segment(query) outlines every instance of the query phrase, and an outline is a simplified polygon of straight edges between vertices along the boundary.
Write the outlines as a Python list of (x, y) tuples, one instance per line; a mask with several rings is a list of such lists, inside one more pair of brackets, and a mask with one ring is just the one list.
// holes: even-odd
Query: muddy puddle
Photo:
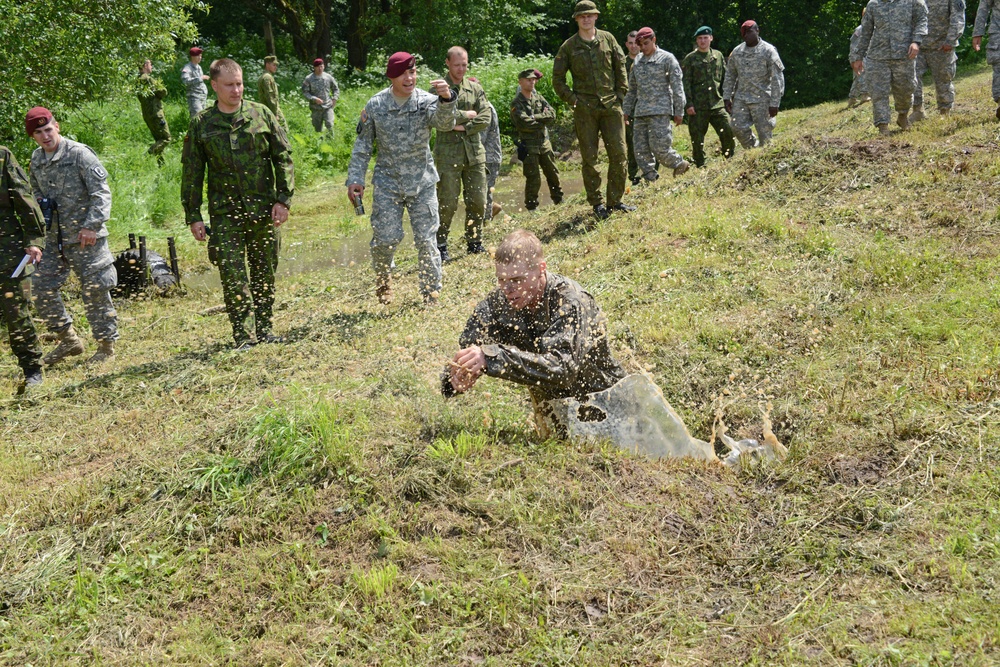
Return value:
[[(280, 283), (308, 273), (370, 262), (369, 244), (371, 239), (371, 229), (366, 225), (355, 234), (351, 236), (305, 243), (285, 243), (282, 247), (276, 275), (276, 282)], [(500, 204), (507, 215), (515, 216), (524, 213), (524, 181), (519, 165), (506, 175), (502, 175), (498, 180), (494, 195), (495, 201)], [(185, 288), (199, 291), (222, 290), (218, 271), (214, 269), (203, 273), (182, 275), (182, 282)], [(579, 166), (560, 164), (561, 185), (565, 197), (583, 191), (583, 184)], [(464, 223), (466, 219), (464, 203), (460, 199), (458, 209), (454, 217), (450, 234), (451, 243), (462, 244)], [(541, 209), (553, 206), (544, 178), (539, 198)], [(408, 226), (404, 224), (407, 236), (403, 244), (413, 243)]]

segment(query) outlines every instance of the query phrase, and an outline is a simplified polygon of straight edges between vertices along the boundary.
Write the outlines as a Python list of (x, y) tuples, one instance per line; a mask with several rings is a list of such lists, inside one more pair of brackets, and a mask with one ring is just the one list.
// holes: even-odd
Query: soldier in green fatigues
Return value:
[[(192, 121), (184, 143), (181, 197), (187, 223), (197, 241), (209, 240), (209, 253), (219, 268), (225, 302), (237, 349), (246, 349), (255, 343), (245, 325), (252, 309), (254, 315), (257, 343), (281, 342), (272, 332), (272, 313), (274, 298), (274, 274), (277, 263), (278, 229), (287, 219), (294, 188), (294, 178), (291, 151), (283, 129), (269, 109), (260, 104), (243, 100), (242, 68), (231, 59), (221, 59), (211, 63), (210, 80), (219, 100)], [(203, 183), (207, 167), (209, 211), (212, 226), (209, 238), (201, 213)]]
[(713, 37), (712, 27), (702, 26), (695, 32), (696, 49), (685, 56), (681, 64), (683, 75), (685, 97), (689, 103), (686, 110), (695, 166), (703, 167), (705, 163), (704, 138), (710, 125), (715, 129), (720, 141), (723, 154), (727, 159), (733, 156), (735, 151), (735, 140), (731, 125), (731, 119), (726, 111), (721, 92), (724, 80), (726, 64), (724, 54), (711, 48)]
[(151, 61), (146, 59), (140, 69), (139, 88), (137, 95), (141, 106), (143, 118), (153, 137), (155, 143), (148, 149), (149, 154), (157, 156), (158, 164), (163, 164), (162, 152), (171, 141), (170, 131), (164, 114), (162, 101), (166, 95), (166, 89), (162, 82), (152, 77), (152, 66)]
[(443, 263), (450, 260), (446, 245), (461, 189), (465, 205), (465, 237), (468, 253), (473, 254), (483, 253), (482, 232), (487, 196), (486, 153), (479, 135), (490, 126), (492, 111), (482, 86), (466, 74), (468, 67), (468, 54), (462, 47), (455, 46), (449, 49), (446, 61), (448, 72), (445, 79), (450, 87), (456, 90), (458, 96), (456, 106), (457, 114), (465, 117), (464, 122), (456, 124), (454, 129), (447, 131), (437, 130), (433, 157), (440, 176), (437, 187), (440, 210), (440, 224), (437, 234), (437, 242)]
[(45, 233), (43, 217), (24, 171), (6, 146), (0, 146), (0, 302), (9, 335), (10, 346), (24, 374), (24, 382), (20, 391), (42, 382), (42, 350), (30, 313), (29, 303), (21, 287), (21, 282), (26, 276), (23, 270), (16, 279), (11, 277), (25, 255), (29, 255), (33, 264), (38, 264), (41, 259)]
[(519, 90), (511, 106), (510, 113), (520, 144), (526, 154), (523, 161), (523, 172), (525, 179), (525, 209), (534, 210), (538, 205), (538, 197), (541, 185), (540, 168), (544, 172), (553, 204), (561, 203), (563, 195), (553, 151), (548, 137), (547, 126), (556, 120), (555, 110), (534, 87), (543, 74), (537, 69), (525, 69), (519, 75)]
[(288, 129), (287, 122), (281, 111), (279, 101), (279, 91), (274, 78), (277, 69), (278, 63), (276, 56), (270, 55), (264, 58), (264, 71), (258, 81), (258, 102), (270, 109), (287, 133)]
[[(578, 25), (578, 32), (563, 43), (556, 55), (553, 68), (553, 87), (561, 99), (574, 109), (574, 123), (583, 162), (582, 173), (588, 201), (599, 219), (604, 219), (613, 211), (634, 211), (635, 207), (626, 205), (621, 201), (626, 187), (627, 165), (625, 130), (622, 106), (628, 87), (624, 53), (611, 33), (595, 29), (599, 12), (592, 0), (581, 0), (576, 4), (573, 16)], [(607, 202), (600, 191), (601, 178), (597, 168), (599, 137), (603, 139), (608, 155)], [(572, 73), (573, 89), (569, 88), (566, 81), (566, 72)]]

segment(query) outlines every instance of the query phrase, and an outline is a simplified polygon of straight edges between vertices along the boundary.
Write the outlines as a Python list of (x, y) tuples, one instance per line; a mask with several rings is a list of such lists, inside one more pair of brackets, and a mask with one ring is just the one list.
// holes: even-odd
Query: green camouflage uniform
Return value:
[(287, 122), (281, 111), (279, 101), (279, 91), (273, 75), (269, 72), (265, 70), (258, 80), (258, 102), (267, 107), (275, 116), (287, 133)]
[(437, 186), (437, 191), (440, 209), (440, 225), (437, 232), (437, 243), (439, 247), (446, 246), (452, 222), (457, 208), (459, 194), (462, 190), (466, 211), (465, 238), (468, 243), (481, 243), (487, 196), (486, 154), (480, 135), (490, 126), (492, 115), (491, 108), (481, 85), (467, 76), (460, 85), (455, 83), (450, 76), (446, 74), (445, 79), (450, 87), (457, 91), (456, 112), (477, 111), (476, 117), (468, 120), (460, 119), (455, 123), (464, 126), (465, 131), (437, 130), (434, 151), (434, 160), (440, 176)]
[(274, 273), (277, 265), (279, 237), (271, 217), (272, 206), (277, 202), (290, 206), (294, 188), (294, 174), (290, 147), (283, 129), (269, 109), (258, 103), (243, 101), (240, 110), (226, 115), (215, 105), (198, 116), (191, 124), (184, 145), (181, 195), (187, 224), (203, 221), (201, 210), (203, 184), (206, 167), (208, 172), (208, 210), (211, 222), (209, 253), (219, 267), (225, 302), (237, 345), (251, 341), (245, 322), (253, 309), (258, 341), (270, 334), (274, 296)]
[[(583, 162), (582, 171), (588, 202), (594, 207), (606, 203), (600, 191), (601, 177), (597, 169), (599, 136), (603, 139), (608, 155), (607, 207), (611, 208), (621, 203), (625, 188), (627, 173), (627, 161), (622, 103), (628, 88), (624, 53), (612, 34), (598, 29), (595, 39), (589, 42), (582, 39), (578, 32), (562, 44), (555, 58), (552, 77), (553, 87), (561, 99), (574, 109), (574, 123)], [(566, 81), (566, 72), (572, 73), (573, 89), (569, 88)]]
[(145, 73), (139, 76), (139, 88), (137, 95), (141, 106), (143, 118), (155, 142), (148, 150), (149, 154), (159, 156), (171, 140), (169, 128), (164, 114), (162, 101), (166, 95), (166, 89), (162, 82)]
[[(536, 403), (553, 399), (571, 397), (582, 398), (590, 393), (607, 389), (625, 376), (624, 370), (611, 354), (607, 332), (607, 321), (593, 297), (574, 281), (546, 271), (546, 288), (538, 308), (513, 310), (500, 288), (493, 290), (475, 309), (459, 339), (462, 348), (474, 345), (481, 347), (486, 358), (485, 375), (525, 385)], [(443, 378), (442, 391), (447, 397), (453, 393), (450, 383)]]
[(693, 107), (696, 115), (687, 117), (694, 161), (697, 166), (701, 167), (705, 165), (704, 138), (710, 125), (715, 129), (721, 143), (723, 154), (727, 159), (735, 153), (735, 141), (730, 118), (726, 111), (721, 92), (725, 75), (725, 56), (719, 51), (711, 49), (706, 54), (695, 50), (685, 56), (681, 64), (684, 83), (684, 92), (688, 107)]
[[(113, 342), (118, 339), (117, 314), (109, 292), (117, 283), (117, 274), (107, 240), (108, 232), (106, 225), (111, 213), (112, 199), (106, 172), (94, 151), (86, 145), (61, 137), (56, 151), (49, 157), (41, 147), (35, 149), (30, 162), (30, 181), (35, 199), (47, 198), (54, 201), (57, 209), (46, 231), (46, 251), (32, 278), (36, 309), (51, 332), (61, 333), (67, 331), (73, 322), (65, 307), (60, 291), (72, 271), (80, 280), (84, 307), (93, 335), (97, 341)], [(95, 244), (84, 248), (78, 240), (81, 229), (93, 230), (97, 237)]]
[(18, 279), (10, 277), (23, 257), (28, 246), (44, 247), (44, 224), (41, 212), (32, 194), (28, 178), (12, 154), (6, 146), (0, 146), (0, 293), (0, 300), (12, 350), (26, 376), (41, 369), (42, 351), (30, 313), (30, 306), (21, 285), (24, 273)]
[(551, 197), (555, 203), (560, 203), (563, 197), (559, 174), (551, 144), (549, 140), (547, 127), (556, 120), (556, 111), (536, 89), (530, 98), (526, 98), (519, 88), (510, 108), (510, 115), (519, 140), (526, 149), (527, 154), (523, 162), (523, 172), (525, 179), (524, 195), (526, 208), (531, 209), (537, 207), (541, 182), (539, 168), (544, 172)]

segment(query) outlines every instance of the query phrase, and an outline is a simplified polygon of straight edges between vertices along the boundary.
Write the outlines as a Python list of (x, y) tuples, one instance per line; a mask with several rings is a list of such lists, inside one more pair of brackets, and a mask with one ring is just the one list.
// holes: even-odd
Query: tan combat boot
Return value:
[(82, 354), (85, 349), (84, 343), (78, 336), (72, 324), (65, 331), (61, 332), (58, 336), (59, 343), (57, 347), (47, 354), (43, 359), (43, 363), (50, 366), (55, 364), (68, 357)]
[(114, 345), (114, 341), (98, 341), (98, 347), (96, 352), (85, 362), (89, 365), (97, 365), (115, 357)]
[(890, 133), (889, 129), (888, 124), (883, 123), (883, 124), (876, 125), (880, 135), (886, 137), (890, 136)]
[(948, 108), (942, 108), (938, 110), (941, 117), (948, 117), (950, 114), (950, 109)]
[(919, 122), (925, 120), (926, 117), (922, 108), (918, 107), (913, 110), (908, 119), (909, 123), (914, 123)]
[(376, 281), (376, 295), (380, 303), (387, 305), (391, 304), (393, 295), (392, 296), (391, 280), (390, 276), (377, 276)]
[(675, 178), (680, 176), (686, 173), (690, 169), (690, 164), (686, 161), (682, 161), (678, 166), (673, 169), (673, 175)]
[(897, 119), (896, 123), (901, 129), (906, 130), (909, 128), (909, 123), (906, 112), (902, 112), (897, 114)]

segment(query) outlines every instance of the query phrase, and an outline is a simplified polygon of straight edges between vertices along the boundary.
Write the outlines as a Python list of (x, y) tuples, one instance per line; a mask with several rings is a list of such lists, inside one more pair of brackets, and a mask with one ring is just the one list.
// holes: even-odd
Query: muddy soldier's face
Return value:
[(545, 289), (544, 277), (546, 266), (545, 261), (535, 264), (525, 261), (516, 261), (509, 264), (496, 263), (495, 267), (498, 286), (513, 309), (520, 310), (534, 307), (540, 302)]

